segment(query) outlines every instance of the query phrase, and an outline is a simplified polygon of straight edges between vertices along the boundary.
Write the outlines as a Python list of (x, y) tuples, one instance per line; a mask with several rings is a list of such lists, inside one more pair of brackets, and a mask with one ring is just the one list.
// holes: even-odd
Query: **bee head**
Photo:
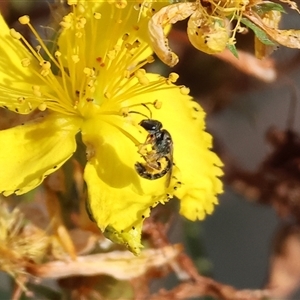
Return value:
[(151, 134), (152, 134), (162, 129), (162, 123), (156, 120), (150, 119), (144, 119), (138, 124), (142, 127)]

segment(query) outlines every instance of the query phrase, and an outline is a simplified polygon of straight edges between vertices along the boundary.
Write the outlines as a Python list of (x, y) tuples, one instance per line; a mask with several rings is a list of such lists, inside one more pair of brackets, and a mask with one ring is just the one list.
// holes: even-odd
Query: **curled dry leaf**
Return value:
[(226, 48), (230, 33), (229, 28), (229, 23), (225, 17), (221, 19), (222, 18), (217, 17), (205, 18), (202, 11), (199, 10), (194, 12), (191, 16), (188, 22), (188, 27), (187, 31), (190, 41), (195, 48), (208, 54), (213, 54), (222, 52)]
[(36, 276), (44, 278), (61, 278), (78, 275), (83, 276), (90, 276), (102, 274), (108, 275), (120, 280), (129, 280), (145, 274), (150, 269), (154, 267), (159, 267), (169, 263), (171, 261), (179, 254), (182, 248), (179, 244), (174, 246), (168, 246), (158, 249), (149, 249), (144, 251), (138, 256), (133, 256), (132, 253), (125, 251), (116, 251), (108, 253), (98, 254), (93, 254), (85, 256), (78, 256), (76, 261), (55, 261), (44, 264), (32, 266), (31, 273)]
[(295, 48), (300, 49), (300, 30), (281, 30), (273, 28), (268, 27), (255, 12), (245, 12), (244, 15), (246, 17), (256, 25), (262, 29), (275, 41), (280, 44), (290, 48)]
[(191, 15), (196, 9), (196, 3), (179, 3), (164, 7), (156, 13), (153, 16), (149, 22), (148, 27), (151, 44), (154, 51), (157, 55), (163, 62), (171, 67), (175, 66), (179, 60), (177, 55), (170, 49), (169, 45), (168, 40), (165, 33), (165, 28), (169, 25), (185, 19)]
[[(269, 56), (276, 48), (276, 45), (267, 45), (263, 43), (255, 36), (255, 55), (258, 59), (262, 59)], [(265, 24), (269, 27), (276, 29), (278, 28), (279, 23), (281, 19), (281, 12), (277, 11), (268, 11), (270, 12), (266, 12), (262, 18), (262, 22)]]
[(300, 12), (297, 6), (296, 2), (288, 0), (280, 0), (280, 2), (285, 3), (289, 5), (291, 9), (296, 10), (299, 14)]

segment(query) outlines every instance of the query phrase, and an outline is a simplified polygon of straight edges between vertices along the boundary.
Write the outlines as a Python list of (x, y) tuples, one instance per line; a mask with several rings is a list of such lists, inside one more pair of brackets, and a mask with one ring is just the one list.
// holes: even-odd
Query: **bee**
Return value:
[(169, 185), (173, 164), (173, 143), (171, 135), (168, 131), (162, 128), (163, 126), (161, 122), (157, 120), (151, 118), (142, 120), (139, 124), (142, 127), (148, 132), (145, 142), (140, 145), (138, 152), (141, 155), (145, 162), (135, 162), (135, 169), (140, 176), (146, 179), (153, 180), (158, 179), (168, 174), (167, 186)]

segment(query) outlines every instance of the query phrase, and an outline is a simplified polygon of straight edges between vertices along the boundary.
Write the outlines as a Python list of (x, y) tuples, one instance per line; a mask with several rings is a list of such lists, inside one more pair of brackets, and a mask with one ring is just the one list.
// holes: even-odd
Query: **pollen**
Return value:
[(101, 13), (95, 12), (93, 15), (96, 20), (100, 20), (102, 16)]

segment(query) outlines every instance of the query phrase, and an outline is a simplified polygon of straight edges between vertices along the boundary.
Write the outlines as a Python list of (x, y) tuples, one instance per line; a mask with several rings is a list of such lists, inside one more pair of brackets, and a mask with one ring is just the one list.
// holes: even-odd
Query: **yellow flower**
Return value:
[[(167, 78), (154, 74), (148, 74), (142, 67), (153, 60), (147, 41), (147, 14), (140, 15), (137, 7), (124, 1), (71, 1), (71, 12), (63, 18), (58, 39), (52, 53), (25, 16), (20, 18), (21, 23), (30, 27), (38, 42), (37, 48), (33, 48), (18, 32), (8, 29), (4, 21), (0, 18), (0, 52), (2, 59), (0, 65), (0, 106), (21, 114), (28, 114), (37, 107), (45, 115), (27, 123), (0, 132), (2, 144), (0, 152), (0, 165), (4, 171), (0, 175), (0, 188), (4, 195), (26, 193), (40, 184), (46, 176), (52, 173), (71, 157), (76, 149), (75, 135), (80, 132), (86, 148), (87, 161), (83, 176), (87, 185), (90, 211), (99, 228), (112, 240), (126, 245), (131, 251), (138, 253), (141, 246), (141, 230), (144, 219), (149, 216), (151, 208), (176, 196), (181, 200), (181, 213), (190, 220), (203, 219), (207, 213), (211, 213), (217, 201), (216, 195), (222, 192), (222, 185), (217, 176), (222, 175), (220, 159), (211, 150), (211, 136), (205, 132), (204, 112), (199, 105), (188, 96), (188, 89), (174, 84), (178, 76), (172, 74)], [(150, 118), (161, 122), (173, 139), (173, 157), (171, 152), (155, 161), (161, 169), (166, 170), (168, 159), (175, 161), (172, 169), (163, 176), (154, 180), (146, 179), (139, 175), (135, 167), (137, 161), (149, 172), (153, 172), (146, 159), (158, 153), (152, 147), (155, 141), (139, 123)]]

